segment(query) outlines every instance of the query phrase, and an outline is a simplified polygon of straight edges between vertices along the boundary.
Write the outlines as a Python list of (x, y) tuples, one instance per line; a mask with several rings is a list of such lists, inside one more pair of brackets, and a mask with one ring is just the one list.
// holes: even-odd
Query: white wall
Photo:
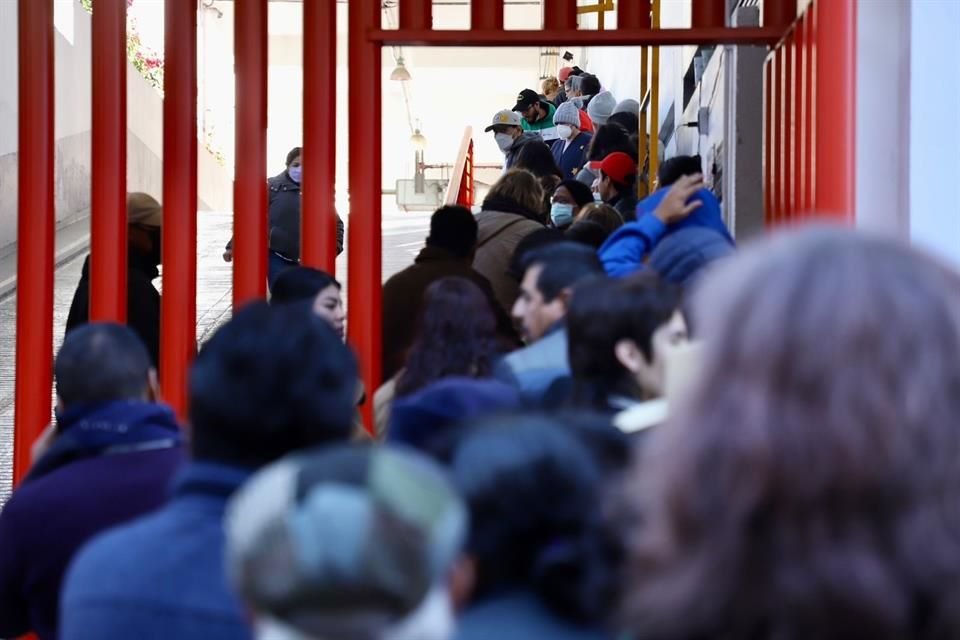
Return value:
[(930, 249), (960, 266), (960, 129), (957, 125), (957, 116), (960, 112), (960, 84), (954, 62), (956, 48), (960, 38), (960, 4), (951, 0), (912, 0), (910, 4), (910, 32), (909, 153), (910, 159), (909, 180), (910, 233), (913, 242)]

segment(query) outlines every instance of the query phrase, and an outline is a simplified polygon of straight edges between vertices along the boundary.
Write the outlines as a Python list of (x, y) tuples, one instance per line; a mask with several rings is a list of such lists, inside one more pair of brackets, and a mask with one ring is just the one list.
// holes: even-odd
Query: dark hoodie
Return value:
[[(137, 334), (145, 345), (151, 358), (152, 365), (159, 370), (161, 296), (151, 282), (159, 276), (158, 256), (149, 256), (130, 247), (128, 253), (127, 292), (127, 323)], [(82, 268), (81, 277), (73, 298), (66, 323), (66, 334), (89, 321), (90, 273), (90, 258), (88, 255)]]
[(136, 401), (119, 401), (87, 406), (77, 406), (58, 416), (58, 434), (48, 452), (38, 461), (0, 513), (0, 637), (17, 637), (33, 630), (41, 640), (57, 638), (59, 594), (66, 569), (77, 551), (97, 534), (158, 508), (166, 501), (171, 478), (183, 459), (182, 436), (172, 412), (166, 406)]
[(505, 155), (505, 159), (504, 172), (513, 168), (520, 151), (525, 144), (532, 141), (543, 142), (542, 136), (537, 133), (528, 131), (524, 131), (514, 142), (512, 146), (508, 150)]

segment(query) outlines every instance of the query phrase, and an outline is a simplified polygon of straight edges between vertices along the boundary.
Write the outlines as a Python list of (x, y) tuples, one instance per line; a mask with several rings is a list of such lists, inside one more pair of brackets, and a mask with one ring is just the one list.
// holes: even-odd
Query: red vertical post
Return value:
[(806, 37), (806, 64), (804, 81), (806, 90), (804, 98), (805, 104), (805, 148), (804, 169), (806, 176), (804, 187), (805, 193), (804, 198), (808, 212), (816, 210), (815, 197), (815, 183), (816, 179), (815, 162), (815, 139), (816, 123), (815, 104), (816, 88), (815, 84), (816, 70), (816, 1), (808, 7), (805, 17)]
[(503, 0), (471, 0), (471, 30), (477, 31), (478, 30), (486, 31), (497, 30), (502, 30), (504, 23), (504, 7)]
[(428, 30), (432, 29), (432, 0), (401, 0), (399, 4), (399, 29), (424, 30)]
[[(372, 29), (380, 28), (380, 0), (351, 0), (348, 7), (349, 57), (349, 159), (350, 231), (348, 238), (348, 325), (350, 341), (358, 354), (363, 378), (369, 399), (381, 382), (382, 266), (381, 205), (382, 201), (381, 168), (381, 51), (379, 45), (369, 40), (367, 35)], [(364, 409), (364, 419), (369, 428), (372, 424), (372, 403), (368, 401)]]
[(187, 370), (196, 350), (197, 158), (197, 6), (194, 0), (165, 0), (165, 58), (163, 120), (163, 187), (164, 223), (162, 232), (163, 294), (161, 309), (161, 386), (165, 399), (183, 419), (187, 413)]
[(805, 102), (806, 90), (804, 79), (807, 62), (806, 51), (806, 35), (805, 18), (801, 18), (794, 31), (794, 42), (795, 56), (793, 69), (794, 79), (794, 151), (793, 164), (794, 182), (793, 187), (795, 216), (804, 217), (807, 210), (804, 187), (806, 181), (805, 164), (804, 166), (806, 135), (806, 106)]
[(692, 19), (691, 23), (693, 28), (721, 28), (726, 26), (726, 4), (725, 0), (691, 0), (692, 4)]
[(764, 69), (764, 128), (763, 161), (764, 213), (765, 223), (773, 223), (774, 201), (774, 177), (775, 173), (774, 152), (775, 136), (774, 132), (775, 112), (774, 89), (774, 74), (776, 65), (774, 52), (765, 60)]
[(617, 3), (617, 29), (651, 29), (651, 0), (626, 0)]
[(13, 482), (21, 480), (29, 469), (31, 445), (50, 420), (53, 346), (54, 188), (54, 59), (53, 0), (19, 0), (18, 7), (18, 226), (15, 405)]
[(781, 189), (782, 156), (781, 152), (782, 120), (781, 115), (783, 100), (783, 95), (781, 77), (781, 71), (783, 64), (783, 50), (777, 47), (773, 52), (772, 61), (772, 111), (771, 115), (772, 123), (772, 142), (771, 146), (772, 158), (771, 194), (772, 202), (771, 214), (774, 222), (778, 223), (782, 220)]
[(304, 17), (304, 87), (303, 124), (304, 134), (303, 153), (304, 189), (302, 199), (301, 232), (301, 260), (304, 265), (335, 273), (337, 250), (337, 232), (335, 202), (337, 129), (336, 124), (337, 22), (337, 7), (335, 2), (308, 2), (303, 3)]
[(780, 112), (780, 138), (778, 142), (779, 170), (779, 209), (781, 213), (781, 219), (789, 221), (790, 217), (789, 182), (791, 168), (790, 145), (790, 109), (792, 102), (792, 94), (790, 82), (791, 54), (789, 42), (782, 44), (780, 50), (779, 91), (782, 98), (779, 102)]
[(576, 30), (578, 25), (577, 16), (577, 5), (576, 0), (544, 0), (544, 29), (560, 31), (569, 30)]
[(828, 1), (817, 3), (817, 15), (816, 134), (816, 189), (815, 194), (818, 212), (826, 216), (847, 220), (852, 219), (855, 203), (855, 119), (856, 93), (856, 3)]
[(126, 165), (126, 81), (127, 61), (126, 22), (126, 0), (98, 0), (97, 8), (92, 17), (92, 134), (91, 143), (92, 169), (91, 206), (90, 321), (106, 321), (122, 323), (126, 321), (127, 274)]
[(777, 27), (785, 31), (794, 21), (797, 15), (797, 0), (763, 0), (763, 26), (768, 27)]
[(235, 3), (234, 44), (236, 83), (236, 152), (234, 187), (234, 242), (233, 302), (235, 309), (252, 300), (264, 297), (266, 292), (267, 201), (266, 148), (267, 104), (267, 0), (240, 0)]
[(798, 167), (795, 161), (798, 142), (798, 106), (800, 97), (796, 90), (796, 80), (798, 73), (797, 40), (798, 31), (794, 29), (784, 45), (788, 61), (785, 80), (789, 94), (789, 100), (786, 106), (787, 130), (787, 139), (785, 147), (786, 161), (786, 207), (791, 220), (796, 220), (796, 175)]

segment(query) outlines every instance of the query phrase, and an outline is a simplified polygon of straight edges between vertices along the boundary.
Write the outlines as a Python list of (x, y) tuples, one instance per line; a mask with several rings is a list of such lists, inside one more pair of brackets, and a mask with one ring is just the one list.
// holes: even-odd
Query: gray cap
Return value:
[(624, 99), (614, 107), (613, 114), (620, 113), (631, 113), (639, 117), (640, 105), (638, 101), (633, 99)]
[(262, 470), (232, 499), (227, 512), (227, 556), (231, 577), (243, 598), (260, 614), (309, 636), (347, 640), (375, 638), (417, 610), (438, 583), (445, 578), (462, 549), (467, 530), (467, 510), (440, 467), (413, 451), (345, 445), (287, 458)]
[(587, 111), (591, 119), (597, 126), (601, 126), (606, 123), (609, 117), (613, 112), (617, 104), (616, 98), (608, 91), (603, 91), (591, 99)]

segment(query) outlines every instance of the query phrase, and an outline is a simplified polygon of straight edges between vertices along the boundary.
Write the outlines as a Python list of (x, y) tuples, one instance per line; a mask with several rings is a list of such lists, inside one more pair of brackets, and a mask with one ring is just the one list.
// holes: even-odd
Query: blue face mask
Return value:
[(560, 228), (571, 225), (573, 221), (573, 205), (560, 203), (552, 203), (550, 215), (554, 226)]
[(287, 169), (288, 174), (292, 180), (298, 184), (302, 183), (301, 182), (302, 176), (302, 166), (292, 166)]

